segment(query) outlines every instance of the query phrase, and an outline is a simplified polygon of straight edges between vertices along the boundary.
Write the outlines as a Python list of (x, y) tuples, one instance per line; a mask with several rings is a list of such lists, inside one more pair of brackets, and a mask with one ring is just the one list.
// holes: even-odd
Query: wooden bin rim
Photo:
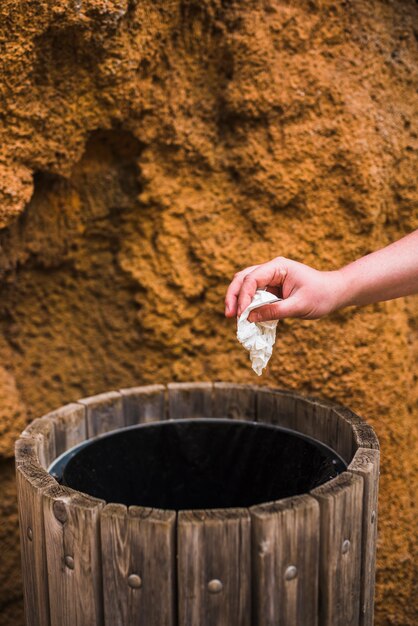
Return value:
[[(329, 411), (335, 419), (348, 423), (353, 431), (355, 449), (346, 471), (321, 486), (321, 493), (332, 492), (346, 481), (345, 475), (352, 476), (367, 451), (372, 461), (374, 452), (378, 459), (379, 444), (372, 427), (359, 416), (344, 406), (326, 399), (303, 396), (291, 390), (273, 387), (257, 386), (228, 382), (218, 382), (212, 383), (192, 382), (190, 383), (170, 383), (166, 385), (150, 385), (126, 388), (87, 397), (65, 405), (31, 422), (15, 443), (15, 453), (17, 471), (22, 473), (29, 482), (52, 498), (88, 508), (94, 507), (110, 509), (114, 507), (128, 515), (155, 515), (190, 514), (203, 517), (215, 515), (222, 510), (227, 517), (231, 515), (248, 516), (249, 512), (262, 514), (263, 510), (281, 510), (295, 507), (306, 502), (307, 497), (316, 496), (313, 492), (298, 495), (245, 508), (235, 509), (211, 509), (187, 511), (155, 510), (134, 505), (128, 506), (104, 501), (61, 485), (49, 474), (48, 469), (53, 461), (73, 447), (78, 446), (80, 442), (98, 436), (106, 436), (111, 429), (95, 435), (88, 436), (88, 420), (97, 410), (99, 415), (104, 406), (112, 410), (119, 405), (123, 407), (124, 399), (132, 397), (144, 397), (161, 396), (163, 408), (159, 421), (170, 419), (170, 395), (178, 393), (215, 395), (219, 392), (235, 392), (248, 398), (254, 412), (245, 420), (257, 422), (257, 400), (262, 395), (287, 398), (306, 407), (311, 407), (313, 414), (318, 410)], [(76, 425), (80, 432), (81, 440), (57, 455), (56, 443), (63, 430), (62, 424), (70, 423), (77, 411), (79, 421)], [(120, 408), (122, 419), (114, 430), (130, 427), (123, 423), (123, 408)], [(201, 415), (209, 418), (214, 416)]]

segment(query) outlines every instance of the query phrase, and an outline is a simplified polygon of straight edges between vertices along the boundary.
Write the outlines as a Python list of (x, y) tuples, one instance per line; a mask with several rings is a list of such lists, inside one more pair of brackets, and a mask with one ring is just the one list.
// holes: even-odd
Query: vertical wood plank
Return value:
[(139, 387), (129, 388), (119, 390), (123, 398), (123, 403), (126, 426), (155, 421), (160, 421), (166, 419), (165, 410), (165, 387), (162, 385), (151, 385)]
[(86, 410), (84, 405), (76, 403), (71, 403), (47, 414), (45, 418), (49, 419), (54, 425), (55, 434), (56, 458), (72, 447), (86, 440), (87, 434), (85, 415)]
[(103, 605), (101, 571), (99, 516), (104, 502), (56, 485), (43, 492), (43, 504), (50, 603), (50, 614), (51, 626), (103, 626)]
[(301, 396), (291, 392), (271, 390), (263, 388), (257, 391), (257, 421), (271, 423), (294, 430), (318, 440), (335, 450), (347, 463), (351, 461), (358, 447), (373, 448), (378, 449), (379, 445), (377, 438), (372, 428), (359, 416), (342, 406), (327, 400), (318, 400)]
[(268, 421), (289, 429), (294, 430), (320, 441), (335, 450), (346, 462), (350, 462), (355, 452), (355, 440), (352, 425), (347, 421), (335, 414), (333, 403), (323, 400), (316, 400), (300, 396), (295, 393), (289, 393), (278, 391), (260, 390), (257, 396), (257, 409), (258, 421)]
[(104, 592), (104, 622), (106, 626), (145, 626), (154, 625), (175, 626), (176, 622), (175, 596), (176, 590), (176, 560), (175, 537), (176, 515), (174, 511), (164, 511), (133, 506), (128, 509), (124, 505), (108, 504), (101, 513), (101, 538), (103, 557), (102, 563)]
[(168, 392), (169, 414), (169, 419), (182, 419), (204, 417), (211, 417), (213, 413), (212, 402), (212, 383), (171, 383), (167, 385)]
[(45, 417), (33, 420), (21, 434), (21, 438), (29, 437), (37, 441), (37, 449), (39, 461), (42, 467), (47, 468), (56, 457), (55, 448), (55, 432), (53, 423)]
[(378, 439), (372, 427), (362, 418), (346, 407), (337, 404), (334, 408), (334, 413), (337, 417), (342, 419), (351, 425), (353, 431), (355, 443), (355, 448), (354, 453), (356, 449), (361, 447), (363, 448), (380, 449)]
[(273, 390), (269, 388), (259, 387), (256, 393), (256, 420), (263, 423), (268, 423), (280, 426), (286, 428), (295, 429), (295, 423), (296, 403), (297, 395), (292, 392), (284, 390)]
[(377, 530), (378, 492), (380, 454), (378, 450), (360, 448), (356, 453), (353, 460), (347, 470), (363, 477), (364, 485), (362, 520), (362, 551), (361, 574), (360, 605), (360, 626), (373, 626), (374, 610), (375, 575)]
[(317, 626), (318, 600), (318, 569), (320, 529), (319, 524), (319, 506), (317, 501), (309, 496), (304, 495), (250, 508), (252, 533), (253, 626)]
[(214, 383), (214, 416), (219, 417), (226, 417), (232, 419), (254, 421), (256, 418), (256, 393), (257, 387), (249, 385), (242, 385), (230, 383)]
[(357, 447), (355, 443), (353, 424), (346, 420), (336, 415), (334, 409), (335, 405), (329, 401), (306, 398), (299, 397), (296, 402), (296, 421), (298, 425), (298, 429), (303, 428), (305, 433), (327, 445), (338, 453), (347, 463), (351, 461)]
[(105, 393), (81, 399), (77, 402), (86, 407), (86, 415), (87, 437), (90, 438), (125, 426), (124, 419), (123, 404), (122, 395), (116, 391), (112, 391)]
[(49, 600), (44, 522), (42, 502), (42, 491), (56, 484), (53, 478), (49, 475), (37, 464), (28, 461), (19, 463), (16, 468), (17, 491), (21, 550), (23, 587), (26, 626), (49, 626), (50, 622), (49, 613)]
[(360, 600), (361, 550), (363, 485), (362, 477), (345, 471), (334, 479), (310, 492), (318, 500), (320, 507), (320, 552), (319, 575), (319, 626), (359, 626)]
[(178, 515), (178, 611), (179, 619), (178, 626), (202, 625), (209, 626), (251, 626), (251, 592), (250, 517), (247, 509), (219, 509), (200, 511), (181, 511)]
[(14, 449), (15, 457), (15, 462), (16, 468), (21, 464), (30, 462), (40, 466), (39, 455), (39, 440), (34, 437), (31, 437), (27, 435), (27, 436), (19, 438), (15, 443)]

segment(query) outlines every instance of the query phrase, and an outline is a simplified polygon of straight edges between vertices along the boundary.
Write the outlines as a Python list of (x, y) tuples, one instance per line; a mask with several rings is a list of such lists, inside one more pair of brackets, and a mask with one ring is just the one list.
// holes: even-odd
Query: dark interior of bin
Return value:
[(61, 461), (62, 483), (75, 489), (111, 502), (176, 510), (210, 508), (243, 507), (304, 493), (336, 476), (346, 468), (341, 458), (326, 446), (292, 431), (265, 424), (212, 418), (161, 422), (133, 427), (113, 432), (90, 441)]

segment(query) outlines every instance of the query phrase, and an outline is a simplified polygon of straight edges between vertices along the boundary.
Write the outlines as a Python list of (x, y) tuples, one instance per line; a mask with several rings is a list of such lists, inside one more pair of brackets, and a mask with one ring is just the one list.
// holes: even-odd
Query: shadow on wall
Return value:
[(119, 250), (127, 229), (141, 220), (138, 198), (141, 188), (137, 162), (142, 146), (132, 135), (123, 131), (98, 131), (91, 134), (82, 158), (68, 179), (40, 172), (35, 175), (35, 192), (24, 213), (11, 226), (0, 233), (0, 440), (0, 544), (3, 548), (0, 563), (0, 625), (10, 626), (23, 624), (16, 500), (12, 457), (14, 442), (27, 420), (68, 400), (117, 385), (135, 384), (140, 378), (141, 327), (138, 321), (138, 305), (134, 299), (140, 288), (119, 265)]
[(23, 215), (0, 235), (0, 330), (3, 337), (0, 341), (15, 378), (20, 381), (20, 391), (30, 413), (38, 413), (62, 402), (63, 388), (72, 398), (120, 383), (132, 383), (138, 380), (138, 359), (135, 353), (141, 345), (141, 330), (138, 320), (138, 305), (134, 300), (139, 287), (120, 266), (118, 254), (127, 229), (132, 228), (132, 215), (138, 220), (140, 184), (137, 160), (141, 152), (141, 144), (127, 132), (98, 130), (91, 135), (84, 154), (68, 179), (40, 172), (35, 175), (35, 192)]

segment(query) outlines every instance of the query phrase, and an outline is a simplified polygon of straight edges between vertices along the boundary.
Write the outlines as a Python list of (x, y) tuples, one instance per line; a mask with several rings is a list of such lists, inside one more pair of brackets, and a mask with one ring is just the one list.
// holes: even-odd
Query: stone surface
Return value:
[[(235, 270), (280, 254), (326, 269), (337, 267), (418, 227), (417, 151), (418, 5), (411, 1), (363, 1), (183, 0), (87, 0), (79, 2), (4, 0), (0, 6), (0, 111), (0, 446), (1, 524), (0, 625), (21, 626), (22, 614), (11, 445), (27, 420), (75, 398), (122, 386), (178, 380), (228, 380), (257, 382), (235, 337), (235, 322), (223, 318), (223, 296)], [(416, 490), (416, 404), (414, 368), (416, 361), (416, 298), (340, 312), (320, 322), (286, 321), (280, 324), (276, 348), (263, 382), (338, 399), (363, 415), (375, 426), (382, 445), (376, 626), (417, 624), (412, 550), (414, 541), (413, 497)]]

